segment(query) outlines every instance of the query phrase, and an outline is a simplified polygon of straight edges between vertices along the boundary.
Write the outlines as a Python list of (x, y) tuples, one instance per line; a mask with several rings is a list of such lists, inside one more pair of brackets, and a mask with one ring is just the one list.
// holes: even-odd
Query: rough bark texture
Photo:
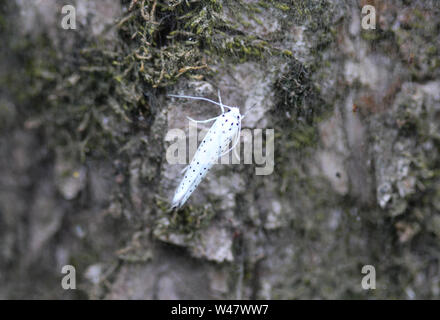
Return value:
[[(292, 299), (301, 298), (440, 298), (440, 56), (440, 6), (437, 1), (290, 1), (286, 0), (256, 1), (158, 1), (15, 1), (0, 3), (0, 178), (0, 298), (107, 298), (112, 299), (227, 298)], [(219, 111), (210, 105), (166, 98), (166, 93), (188, 94), (215, 98), (218, 87), (225, 103), (246, 110), (255, 105), (243, 123), (244, 128), (275, 128), (275, 167), (272, 175), (255, 176), (255, 165), (217, 165), (180, 212), (168, 212), (168, 205), (183, 167), (166, 163), (167, 131), (174, 128), (188, 129), (187, 115), (197, 118), (210, 118)], [(361, 28), (361, 7), (367, 3), (376, 6), (377, 24), (375, 31)], [(61, 29), (61, 6), (73, 3), (77, 16), (77, 30)], [(62, 267), (68, 264), (76, 267), (77, 290), (61, 289)], [(363, 265), (374, 265), (377, 277), (376, 290), (363, 290), (361, 285)]]

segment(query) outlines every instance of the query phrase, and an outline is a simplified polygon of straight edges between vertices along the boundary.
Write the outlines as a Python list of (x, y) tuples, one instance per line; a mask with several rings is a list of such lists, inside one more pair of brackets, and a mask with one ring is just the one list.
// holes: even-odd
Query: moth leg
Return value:
[(227, 154), (234, 149), (237, 143), (236, 141), (233, 146), (229, 149), (220, 155), (219, 158)]
[(231, 107), (229, 106), (223, 105), (223, 104), (221, 105), (218, 103), (209, 99), (201, 97), (197, 97), (182, 95), (176, 95), (168, 94), (167, 96), (179, 98), (184, 98), (196, 100), (201, 100), (209, 102), (219, 106), (222, 107), (222, 106), (226, 108), (231, 109)]
[[(241, 128), (241, 124), (238, 132), (237, 135), (237, 137), (233, 145), (230, 149), (220, 155), (221, 158), (224, 154), (225, 155), (235, 148), (240, 139)], [(238, 159), (240, 158), (238, 157), (237, 157)]]
[(256, 105), (257, 104), (253, 104), (244, 114), (242, 117), (242, 119), (244, 119), (250, 110), (251, 111)]

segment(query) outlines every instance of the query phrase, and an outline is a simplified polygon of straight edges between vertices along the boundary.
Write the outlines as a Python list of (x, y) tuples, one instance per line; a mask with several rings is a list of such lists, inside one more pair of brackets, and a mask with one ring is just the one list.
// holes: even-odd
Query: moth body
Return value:
[[(241, 124), (242, 115), (237, 107), (230, 107), (222, 105), (220, 100), (220, 105), (222, 108), (223, 113), (212, 119), (204, 121), (195, 121), (198, 122), (215, 121), (200, 144), (194, 156), (189, 165), (184, 171), (184, 175), (174, 194), (171, 207), (176, 208), (182, 207), (208, 172), (220, 157), (234, 149), (240, 138)], [(223, 107), (230, 109), (225, 112)], [(233, 146), (230, 149), (229, 147), (232, 142)]]

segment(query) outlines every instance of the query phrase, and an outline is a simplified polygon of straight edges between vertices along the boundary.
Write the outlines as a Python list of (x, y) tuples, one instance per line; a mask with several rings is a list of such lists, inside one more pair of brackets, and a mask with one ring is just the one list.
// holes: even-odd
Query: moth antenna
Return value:
[(209, 102), (214, 104), (220, 106), (221, 109), (222, 107), (222, 106), (229, 109), (231, 109), (233, 108), (223, 104), (221, 104), (209, 99), (201, 97), (188, 96), (184, 95), (178, 95), (168, 94), (167, 96), (179, 98), (184, 98), (196, 100), (201, 100)]
[(245, 113), (242, 117), (242, 119), (245, 118), (245, 117), (249, 112), (250, 111), (256, 106), (256, 103), (252, 105)]
[(215, 117), (205, 120), (196, 120), (188, 116), (187, 115), (187, 119), (194, 122), (199, 123), (204, 123), (216, 120), (218, 117), (219, 116)]

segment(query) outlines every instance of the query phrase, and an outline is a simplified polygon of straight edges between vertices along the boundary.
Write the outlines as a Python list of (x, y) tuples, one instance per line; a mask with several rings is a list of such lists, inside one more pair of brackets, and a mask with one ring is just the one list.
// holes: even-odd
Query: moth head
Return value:
[(226, 112), (229, 113), (233, 116), (238, 119), (241, 119), (241, 116), (240, 111), (238, 107), (230, 107), (230, 109)]

